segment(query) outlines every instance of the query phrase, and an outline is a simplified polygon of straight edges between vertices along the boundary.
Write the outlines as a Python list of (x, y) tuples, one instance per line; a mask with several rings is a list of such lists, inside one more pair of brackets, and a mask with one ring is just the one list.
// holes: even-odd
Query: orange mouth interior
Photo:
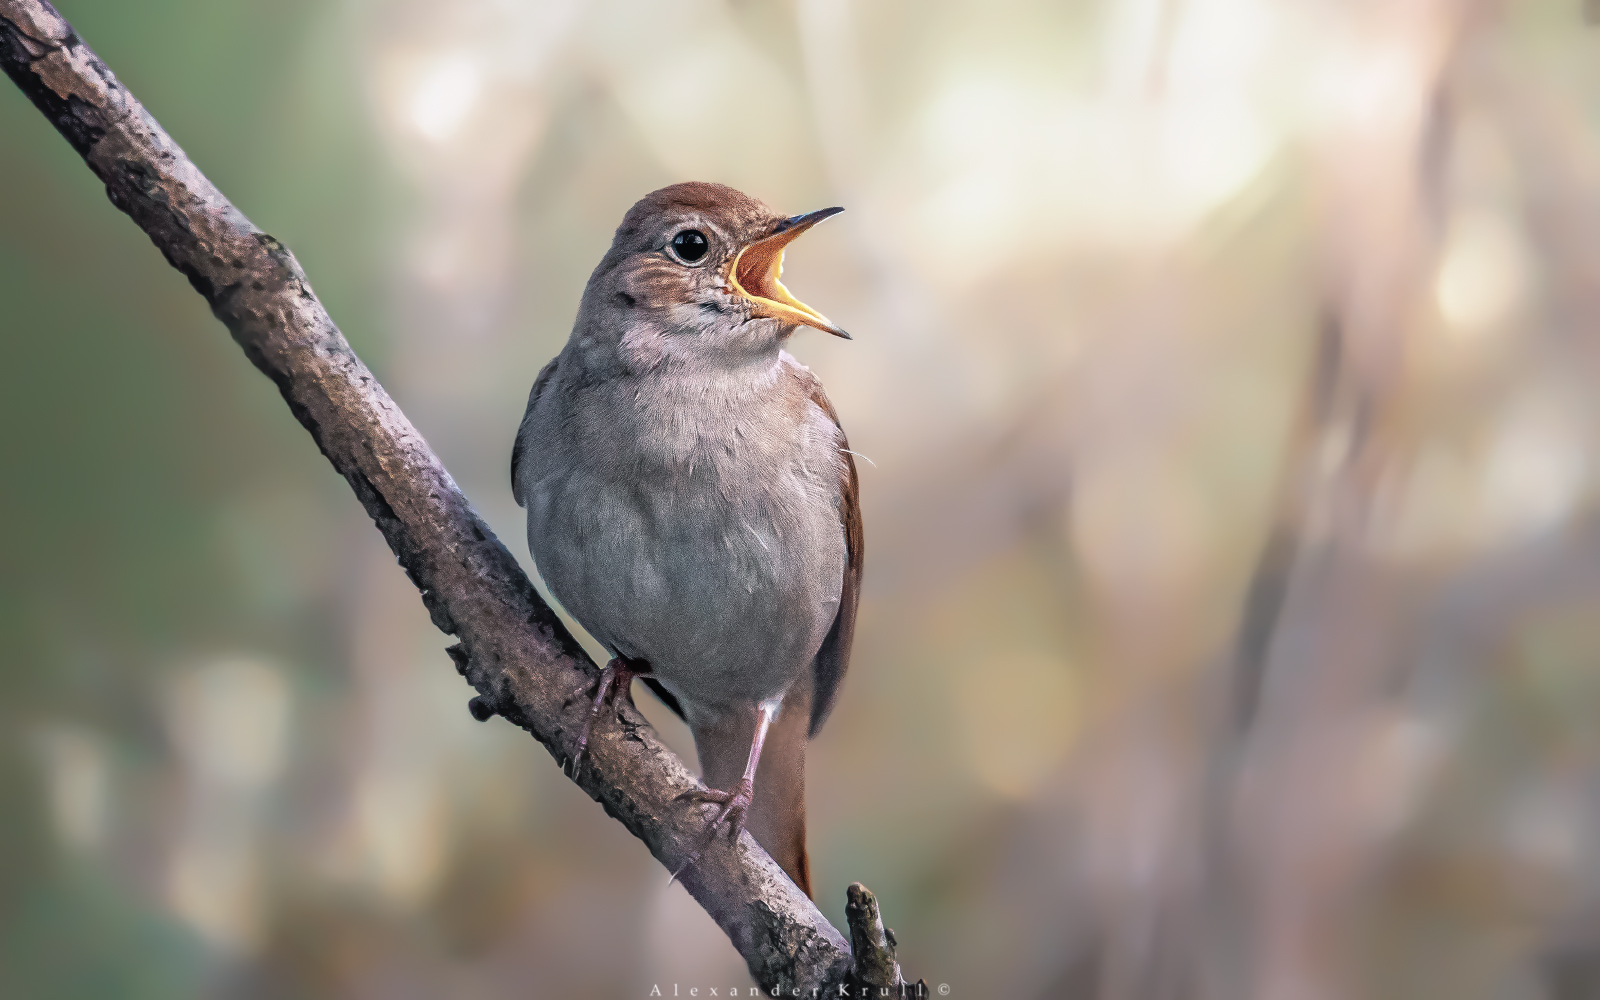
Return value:
[(809, 326), (849, 339), (849, 335), (822, 315), (793, 296), (781, 281), (784, 250), (789, 243), (822, 219), (816, 217), (749, 245), (737, 254), (729, 270), (729, 280), (733, 291), (751, 302), (753, 315), (778, 319), (783, 322)]

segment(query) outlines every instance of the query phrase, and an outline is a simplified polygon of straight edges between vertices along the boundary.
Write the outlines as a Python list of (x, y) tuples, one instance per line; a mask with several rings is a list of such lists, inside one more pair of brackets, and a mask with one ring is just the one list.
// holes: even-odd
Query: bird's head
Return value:
[(723, 185), (696, 182), (672, 185), (647, 195), (632, 207), (618, 227), (610, 250), (592, 275), (584, 296), (577, 334), (647, 353), (746, 353), (770, 351), (802, 324), (848, 339), (849, 334), (792, 295), (780, 281), (785, 246), (813, 226), (843, 210), (835, 207), (788, 218), (743, 193)]

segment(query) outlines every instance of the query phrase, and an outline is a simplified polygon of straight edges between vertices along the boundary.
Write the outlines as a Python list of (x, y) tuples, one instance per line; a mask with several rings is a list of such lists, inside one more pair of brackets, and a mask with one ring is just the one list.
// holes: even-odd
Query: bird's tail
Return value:
[[(781, 711), (769, 728), (755, 780), (754, 796), (747, 818), (747, 829), (803, 892), (811, 896), (808, 854), (806, 848), (805, 792), (805, 757), (810, 710), (809, 691), (797, 683), (785, 699)], [(755, 710), (746, 713), (736, 713), (707, 724), (691, 724), (705, 785), (713, 789), (732, 790), (745, 771), (756, 722)]]

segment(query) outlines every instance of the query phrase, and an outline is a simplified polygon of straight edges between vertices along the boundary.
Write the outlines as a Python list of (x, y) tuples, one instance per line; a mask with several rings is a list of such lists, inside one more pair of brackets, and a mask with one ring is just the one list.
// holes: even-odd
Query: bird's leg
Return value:
[(614, 701), (616, 694), (629, 692), (633, 677), (650, 672), (649, 667), (645, 666), (641, 670), (634, 662), (620, 655), (611, 659), (603, 669), (591, 708), (581, 727), (575, 752), (572, 759), (572, 776), (576, 776), (587, 746), (593, 724), (605, 704), (609, 701)]
[(753, 800), (754, 782), (767, 732), (781, 705), (780, 697), (759, 703), (756, 727), (743, 776), (731, 791), (711, 789), (693, 789), (676, 796), (675, 800), (688, 800), (721, 804), (722, 808), (708, 826), (704, 838), (694, 852), (673, 874), (669, 882), (696, 861), (713, 839), (717, 829), (726, 819), (729, 823), (731, 839), (736, 842), (745, 828), (746, 817)]

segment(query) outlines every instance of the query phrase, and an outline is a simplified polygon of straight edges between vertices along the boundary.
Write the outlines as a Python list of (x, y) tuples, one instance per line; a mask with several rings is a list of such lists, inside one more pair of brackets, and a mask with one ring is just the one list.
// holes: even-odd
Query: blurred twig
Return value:
[[(415, 429), (353, 351), (322, 306), (290, 251), (256, 227), (219, 192), (55, 10), (42, 0), (0, 0), (0, 65), (105, 183), (110, 200), (133, 219), (211, 306), (253, 363), (279, 387), (291, 410), (353, 489), (418, 589), (435, 625), (461, 640), (450, 654), (478, 694), (469, 706), (479, 719), (498, 713), (529, 731), (559, 760), (568, 755), (569, 723), (580, 717), (595, 666), (540, 598), (508, 550), (493, 536)], [(809, 995), (855, 979), (849, 944), (746, 832), (735, 845), (719, 839), (682, 878), (689, 891), (730, 937), (760, 985)], [(703, 830), (703, 815), (674, 798), (698, 782), (630, 703), (599, 720), (576, 782), (673, 871), (689, 858)], [(899, 986), (898, 970), (877, 948), (864, 961), (862, 981)], [(857, 941), (880, 942), (875, 906), (851, 908), (866, 923), (855, 929)]]

